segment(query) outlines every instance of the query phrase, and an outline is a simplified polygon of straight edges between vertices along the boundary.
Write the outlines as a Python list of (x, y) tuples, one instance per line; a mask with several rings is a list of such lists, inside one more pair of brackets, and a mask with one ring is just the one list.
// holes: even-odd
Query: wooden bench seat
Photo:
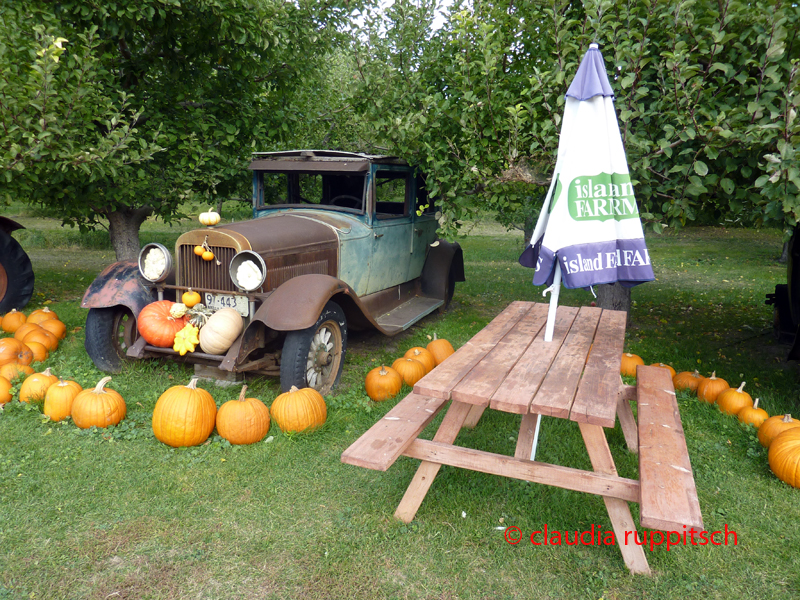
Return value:
[(435, 417), (448, 400), (426, 396), (411, 392), (348, 448), (342, 454), (341, 459), (344, 463), (371, 469), (383, 471), (387, 470)]
[(669, 371), (665, 368), (641, 365), (637, 369), (637, 385), (640, 499), (640, 522), (642, 527), (666, 531), (679, 531), (703, 528), (702, 516), (675, 393)]

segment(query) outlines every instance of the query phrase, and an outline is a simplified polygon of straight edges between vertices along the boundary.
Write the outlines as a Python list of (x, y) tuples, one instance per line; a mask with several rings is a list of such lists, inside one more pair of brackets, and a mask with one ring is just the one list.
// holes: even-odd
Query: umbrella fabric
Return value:
[(567, 92), (554, 176), (530, 243), (519, 259), (520, 264), (536, 269), (533, 285), (552, 284), (556, 263), (560, 264), (563, 283), (566, 288), (586, 288), (594, 285), (619, 282), (628, 287), (654, 279), (613, 103), (613, 92), (606, 73), (602, 56), (596, 44), (591, 44)]

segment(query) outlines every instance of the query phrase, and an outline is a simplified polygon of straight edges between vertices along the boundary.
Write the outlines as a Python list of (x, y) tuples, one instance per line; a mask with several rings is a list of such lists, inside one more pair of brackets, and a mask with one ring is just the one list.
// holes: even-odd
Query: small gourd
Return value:
[(451, 343), (445, 339), (437, 339), (436, 333), (434, 333), (432, 341), (427, 344), (426, 349), (433, 355), (437, 366), (455, 352), (455, 351)]
[(395, 360), (392, 365), (392, 368), (400, 374), (406, 384), (410, 387), (412, 387), (426, 374), (425, 367), (420, 361), (410, 358), (404, 358), (406, 357)]
[(200, 294), (188, 287), (187, 291), (182, 294), (181, 298), (182, 302), (186, 307), (191, 308), (200, 303), (202, 299)]
[(202, 349), (206, 354), (220, 355), (227, 351), (243, 331), (244, 325), (242, 316), (234, 309), (225, 307), (215, 312), (200, 330), (199, 342)]
[(620, 373), (625, 376), (636, 377), (636, 367), (639, 365), (644, 365), (644, 360), (637, 355), (630, 353), (622, 353)]
[(753, 406), (753, 401), (751, 397), (748, 393), (743, 391), (746, 382), (742, 382), (738, 388), (729, 388), (721, 392), (716, 398), (716, 402), (721, 411), (731, 415), (737, 415), (742, 408)]
[(75, 425), (84, 430), (93, 426), (100, 428), (116, 425), (126, 417), (126, 404), (121, 394), (115, 390), (105, 387), (111, 379), (110, 375), (100, 380), (94, 388), (86, 389), (78, 393), (72, 402), (71, 416)]
[(763, 409), (758, 407), (759, 402), (759, 398), (756, 398), (752, 407), (744, 406), (737, 414), (738, 420), (743, 423), (752, 425), (757, 428), (761, 426), (761, 424), (769, 418), (769, 414)]
[(199, 342), (199, 329), (190, 323), (187, 323), (181, 330), (176, 333), (173, 345), (173, 350), (177, 352), (182, 356), (186, 355), (189, 352), (194, 352)]
[(774, 474), (781, 480), (793, 487), (800, 487), (800, 429), (794, 428), (783, 431), (775, 437), (769, 447), (768, 457), (769, 465)]
[(222, 405), (217, 412), (216, 421), (217, 430), (220, 436), (232, 444), (237, 445), (252, 444), (260, 441), (266, 436), (270, 428), (270, 411), (263, 402), (256, 398), (246, 397), (247, 386), (243, 385), (238, 399), (230, 400)]
[(179, 318), (185, 316), (188, 310), (187, 304), (180, 303), (176, 303), (171, 306), (170, 311), (170, 315), (174, 318)]
[(327, 406), (321, 394), (313, 388), (307, 388), (299, 389), (293, 385), (289, 391), (281, 394), (274, 401), (270, 410), (273, 419), (283, 433), (293, 433), (312, 430), (317, 428), (324, 424), (327, 418)]
[(49, 366), (44, 372), (31, 374), (25, 379), (20, 388), (19, 395), (20, 402), (42, 401), (45, 399), (46, 393), (49, 387), (58, 381), (57, 377), (51, 374)]
[(673, 377), (673, 386), (676, 391), (683, 390), (687, 390), (696, 393), (699, 384), (703, 378), (696, 369), (694, 372), (685, 371), (677, 374)]
[(777, 415), (770, 417), (764, 421), (758, 430), (758, 439), (762, 446), (769, 448), (773, 440), (782, 432), (796, 427), (800, 427), (800, 421), (793, 419), (789, 413), (784, 415)]
[(212, 251), (208, 250), (207, 250), (202, 253), (201, 258), (206, 261), (208, 262), (214, 260), (215, 256)]
[(425, 348), (419, 347), (413, 347), (404, 354), (404, 358), (409, 358), (420, 361), (425, 368), (426, 374), (432, 370), (436, 365), (435, 357)]
[(367, 375), (365, 379), (365, 388), (368, 396), (374, 401), (379, 402), (396, 396), (402, 388), (403, 382), (402, 376), (393, 368), (382, 365), (371, 370)]
[(10, 312), (3, 316), (2, 320), (0, 320), (0, 327), (7, 333), (14, 333), (21, 325), (25, 324), (27, 319), (25, 314), (14, 309), (13, 308)]
[(725, 380), (717, 377), (715, 371), (714, 371), (710, 377), (704, 379), (698, 384), (697, 393), (697, 397), (702, 401), (713, 404), (720, 393), (730, 387)]
[(71, 415), (74, 400), (83, 389), (77, 382), (60, 378), (58, 382), (50, 386), (46, 392), (43, 413), (53, 421), (60, 421)]
[(199, 220), (202, 225), (208, 226), (212, 226), (217, 225), (220, 221), (220, 215), (210, 207), (209, 211), (199, 214)]
[(152, 426), (155, 437), (161, 442), (173, 447), (196, 446), (206, 441), (214, 429), (217, 411), (216, 403), (209, 392), (196, 386), (198, 378), (193, 376), (187, 385), (172, 386), (159, 397), (155, 406), (152, 419)]

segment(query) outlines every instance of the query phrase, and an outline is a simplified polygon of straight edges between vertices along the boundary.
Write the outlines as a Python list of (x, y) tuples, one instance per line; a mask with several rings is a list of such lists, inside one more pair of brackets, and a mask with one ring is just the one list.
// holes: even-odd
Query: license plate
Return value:
[(205, 303), (207, 307), (217, 310), (221, 308), (232, 308), (245, 317), (249, 316), (249, 302), (246, 296), (241, 296), (205, 293)]

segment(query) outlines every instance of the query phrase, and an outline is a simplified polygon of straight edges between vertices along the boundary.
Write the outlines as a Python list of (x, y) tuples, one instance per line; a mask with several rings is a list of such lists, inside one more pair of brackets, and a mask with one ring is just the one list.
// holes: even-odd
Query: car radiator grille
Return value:
[(179, 269), (177, 276), (178, 285), (202, 289), (211, 289), (234, 292), (237, 288), (230, 279), (229, 266), (236, 253), (236, 249), (227, 247), (209, 246), (215, 256), (215, 260), (207, 261), (194, 254), (194, 245), (181, 245), (179, 249), (178, 263)]
[(302, 275), (309, 274), (328, 274), (328, 260), (317, 260), (319, 261), (305, 262), (300, 264), (272, 267), (270, 264), (271, 261), (267, 261), (267, 277), (265, 283), (265, 288), (267, 291), (275, 289), (285, 282), (292, 278)]

